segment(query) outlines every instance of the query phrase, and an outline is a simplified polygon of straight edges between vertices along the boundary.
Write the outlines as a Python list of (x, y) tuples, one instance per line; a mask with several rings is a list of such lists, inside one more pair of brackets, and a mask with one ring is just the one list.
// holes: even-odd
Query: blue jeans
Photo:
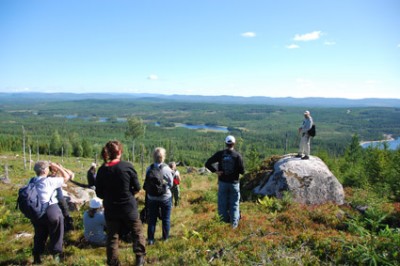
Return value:
[(157, 200), (153, 200), (147, 199), (148, 215), (148, 241), (154, 241), (154, 237), (156, 228), (157, 219), (159, 215), (161, 209), (162, 231), (162, 236), (163, 240), (167, 240), (169, 236), (170, 226), (170, 220), (172, 205), (172, 198), (167, 199), (162, 201)]
[(224, 222), (231, 223), (232, 225), (236, 225), (239, 223), (240, 215), (239, 205), (240, 197), (240, 183), (230, 183), (219, 181), (218, 184), (218, 213)]

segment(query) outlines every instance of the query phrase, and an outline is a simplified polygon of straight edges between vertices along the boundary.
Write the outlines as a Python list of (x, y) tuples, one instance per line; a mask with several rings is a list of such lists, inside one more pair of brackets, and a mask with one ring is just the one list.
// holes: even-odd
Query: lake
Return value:
[(400, 137), (398, 138), (393, 140), (383, 141), (371, 141), (362, 143), (361, 145), (363, 148), (374, 147), (383, 148), (383, 143), (386, 142), (388, 143), (389, 147), (389, 149), (394, 150), (400, 148)]
[(90, 119), (95, 119), (99, 122), (103, 123), (108, 122), (113, 119), (118, 122), (126, 122), (127, 120), (127, 118), (115, 117), (117, 118), (99, 117), (93, 117), (83, 116), (79, 116), (76, 114), (71, 114), (69, 115), (53, 115), (56, 117), (64, 117), (68, 119), (81, 119), (87, 121), (92, 120)]
[(228, 128), (223, 126), (211, 126), (202, 124), (194, 125), (196, 124), (191, 124), (175, 123), (175, 126), (178, 127), (183, 127), (188, 129), (201, 130), (206, 130), (223, 132), (227, 133), (228, 132)]

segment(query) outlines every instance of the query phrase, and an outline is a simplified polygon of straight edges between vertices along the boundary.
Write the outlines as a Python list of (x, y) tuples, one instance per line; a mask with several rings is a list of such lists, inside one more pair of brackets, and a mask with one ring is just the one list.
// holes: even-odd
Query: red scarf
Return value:
[(111, 167), (119, 163), (120, 162), (119, 158), (118, 160), (114, 160), (108, 163), (106, 163), (107, 168), (108, 167)]

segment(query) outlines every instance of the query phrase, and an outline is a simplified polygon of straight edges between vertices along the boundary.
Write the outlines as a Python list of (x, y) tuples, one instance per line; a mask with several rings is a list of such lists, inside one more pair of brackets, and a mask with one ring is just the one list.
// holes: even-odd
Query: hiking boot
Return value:
[(300, 154), (298, 154), (294, 157), (297, 158), (302, 158), (302, 155)]
[(300, 159), (304, 160), (308, 160), (310, 158), (308, 157), (310, 156), (306, 155)]
[(39, 255), (34, 255), (34, 259), (33, 264), (36, 265), (40, 265), (42, 263), (41, 258), (41, 256)]
[(145, 263), (145, 259), (144, 255), (137, 255), (136, 258), (136, 264), (134, 265), (139, 266), (143, 266)]

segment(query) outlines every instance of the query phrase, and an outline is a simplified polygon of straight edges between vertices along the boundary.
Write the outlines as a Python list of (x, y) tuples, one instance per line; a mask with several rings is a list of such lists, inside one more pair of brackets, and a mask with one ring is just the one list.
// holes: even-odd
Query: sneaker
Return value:
[(148, 245), (154, 245), (154, 240), (148, 240)]
[(302, 155), (300, 154), (298, 154), (294, 157), (297, 158), (302, 158)]
[(142, 255), (137, 255), (136, 258), (136, 264), (134, 265), (139, 266), (143, 266), (145, 263), (145, 257)]
[(59, 264), (61, 260), (60, 258), (60, 254), (54, 254), (53, 257), (53, 261), (57, 264)]
[(307, 155), (301, 158), (303, 160), (308, 160), (309, 159), (309, 155), (308, 157)]

